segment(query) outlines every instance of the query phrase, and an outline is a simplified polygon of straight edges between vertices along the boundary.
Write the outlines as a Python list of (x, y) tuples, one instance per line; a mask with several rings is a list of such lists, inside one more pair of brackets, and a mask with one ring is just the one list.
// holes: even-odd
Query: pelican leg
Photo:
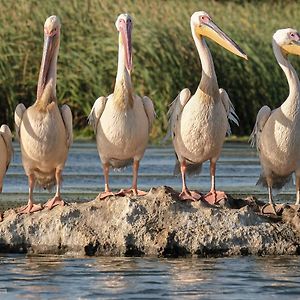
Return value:
[[(277, 215), (277, 213), (273, 198), (272, 189), (271, 185), (268, 184), (268, 188), (269, 204), (270, 206), (273, 214)], [(263, 214), (265, 211), (263, 206), (262, 211)]]
[(105, 184), (105, 191), (101, 193), (99, 193), (98, 197), (97, 195), (97, 199), (102, 200), (109, 196), (113, 196), (115, 194), (110, 190), (109, 185), (109, 167), (110, 167), (109, 163), (103, 163), (103, 169)]
[(27, 205), (20, 208), (18, 211), (19, 214), (26, 214), (31, 213), (42, 210), (43, 208), (39, 203), (38, 205), (33, 203), (33, 193), (35, 182), (35, 178), (34, 174), (30, 174), (28, 177), (29, 191), (29, 197)]
[(132, 191), (134, 195), (143, 196), (147, 194), (147, 192), (140, 190), (137, 189), (138, 172), (139, 168), (139, 160), (134, 160), (133, 165), (133, 178), (132, 187)]
[(300, 203), (300, 177), (296, 175), (296, 201), (295, 205), (299, 205)]
[(128, 195), (140, 196), (144, 196), (148, 193), (147, 192), (140, 190), (137, 189), (137, 184), (139, 165), (139, 160), (134, 160), (133, 165), (133, 175), (132, 188), (128, 189), (122, 189), (115, 195), (119, 195), (123, 196)]
[(211, 160), (210, 163), (210, 167), (211, 183), (211, 187), (210, 192), (209, 192), (204, 196), (204, 200), (210, 204), (219, 204), (220, 201), (228, 199), (224, 191), (216, 191), (215, 186), (215, 181), (216, 165), (216, 161)]
[(202, 196), (198, 193), (194, 191), (190, 191), (187, 187), (186, 182), (186, 162), (184, 159), (182, 163), (181, 161), (180, 167), (182, 179), (182, 190), (180, 194), (179, 193), (179, 198), (182, 200), (188, 200), (195, 201), (200, 200)]
[(47, 203), (43, 206), (46, 207), (50, 210), (56, 206), (59, 205), (64, 206), (65, 203), (64, 202), (61, 198), (61, 194), (60, 192), (62, 181), (62, 175), (61, 177), (62, 170), (58, 169), (57, 168), (55, 173), (56, 185), (56, 192), (55, 196), (51, 199), (47, 201)]

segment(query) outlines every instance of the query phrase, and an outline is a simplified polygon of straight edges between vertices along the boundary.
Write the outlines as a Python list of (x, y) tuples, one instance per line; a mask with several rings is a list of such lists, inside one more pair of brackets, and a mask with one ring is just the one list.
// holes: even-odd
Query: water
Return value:
[[(96, 258), (84, 257), (6, 255), (1, 255), (0, 260), (0, 299), (120, 299), (267, 299), (277, 298), (287, 299), (300, 297), (300, 258), (296, 256), (288, 257), (244, 257), (222, 258), (179, 258), (175, 259), (151, 258), (122, 258), (100, 257)], [(260, 172), (259, 162), (255, 150), (250, 148), (247, 144), (227, 143), (217, 166), (217, 187), (234, 195), (243, 196), (253, 194), (263, 199), (267, 198), (267, 191), (258, 189), (255, 185)], [(92, 200), (103, 187), (104, 183), (98, 154), (94, 143), (75, 143), (72, 147), (64, 172), (64, 183), (62, 192), (65, 199), (80, 201)], [(146, 152), (140, 168), (139, 188), (147, 190), (153, 186), (168, 185), (180, 191), (181, 183), (180, 178), (172, 176), (174, 157), (172, 147), (149, 148)], [(20, 161), (20, 150), (15, 143), (15, 156), (5, 180), (4, 192), (1, 196), (1, 202), (7, 202), (7, 206), (12, 206), (14, 201), (27, 201), (27, 180)], [(202, 175), (188, 179), (189, 187), (205, 191), (210, 189), (209, 164), (204, 162)], [(112, 188), (117, 190), (123, 187), (129, 187), (131, 183), (131, 167), (121, 172), (112, 172), (110, 178)], [(282, 201), (294, 201), (294, 188), (282, 192), (278, 197)], [(35, 195), (36, 199), (42, 202), (50, 196), (47, 192), (37, 191)]]
[[(267, 194), (265, 189), (258, 189), (255, 185), (260, 173), (260, 166), (256, 151), (247, 144), (241, 143), (225, 143), (222, 155), (217, 165), (217, 173), (216, 180), (217, 188), (237, 196), (257, 195), (259, 198), (267, 199)], [(62, 192), (66, 200), (84, 201), (93, 199), (104, 187), (104, 182), (101, 165), (95, 143), (74, 143), (69, 153), (68, 161), (64, 170), (64, 180)], [(139, 176), (139, 189), (149, 190), (153, 186), (167, 185), (179, 190), (181, 189), (181, 179), (172, 175), (175, 161), (174, 153), (172, 147), (163, 147), (157, 148), (151, 147), (146, 150), (144, 158), (141, 162)], [(5, 180), (3, 193), (0, 197), (1, 200), (14, 201), (19, 200), (26, 201), (28, 188), (27, 182), (27, 178), (24, 174), (23, 168), (21, 163), (19, 146), (15, 142), (14, 146), (15, 152), (13, 161), (9, 169)], [(121, 171), (111, 171), (110, 176), (110, 186), (115, 190), (130, 186), (132, 178), (132, 168), (129, 167)], [(188, 178), (187, 184), (191, 188), (206, 192), (210, 189), (209, 163), (205, 162), (200, 176)], [(291, 187), (279, 195), (280, 199), (289, 200), (294, 201), (295, 190)], [(48, 192), (36, 191), (35, 196), (37, 200), (44, 201), (50, 196)]]
[(243, 299), (272, 299), (276, 297), (282, 299), (291, 299), (300, 294), (300, 270), (298, 257), (254, 257), (195, 259), (187, 258), (181, 259), (133, 258), (112, 258), (108, 257), (90, 258), (73, 258), (54, 256), (25, 257), (20, 255), (14, 256), (0, 256), (1, 273), (0, 278), (0, 299), (7, 299), (107, 299)]

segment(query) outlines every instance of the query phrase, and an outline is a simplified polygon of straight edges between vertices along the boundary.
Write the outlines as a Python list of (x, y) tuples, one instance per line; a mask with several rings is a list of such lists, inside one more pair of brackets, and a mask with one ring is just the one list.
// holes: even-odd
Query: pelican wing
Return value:
[(153, 123), (156, 115), (155, 113), (154, 106), (152, 101), (149, 97), (145, 96), (142, 99), (145, 111), (148, 118), (149, 124), (149, 131), (151, 130), (152, 126)]
[(107, 102), (107, 98), (102, 96), (96, 100), (88, 117), (88, 121), (91, 126), (92, 126), (95, 133), (96, 133), (97, 129), (97, 126), (101, 116), (105, 108), (106, 102)]
[(24, 112), (26, 111), (26, 107), (21, 103), (22, 104), (18, 104), (15, 110), (14, 116), (15, 126), (15, 130), (18, 137), (19, 138), (20, 138), (19, 134), (20, 132), (20, 128)]
[(7, 153), (7, 158), (6, 167), (8, 168), (9, 165), (13, 154), (12, 139), (12, 134), (8, 126), (6, 125), (2, 125), (0, 129), (0, 134), (3, 138), (6, 145)]
[(65, 127), (67, 134), (67, 144), (68, 148), (70, 147), (73, 141), (73, 134), (72, 117), (72, 113), (70, 107), (67, 105), (63, 105), (60, 109), (62, 117)]
[(269, 118), (271, 114), (272, 113), (270, 108), (267, 106), (263, 106), (259, 111), (257, 115), (256, 122), (252, 132), (249, 139), (250, 142), (252, 147), (255, 145), (256, 145), (258, 152), (259, 150), (261, 133), (263, 129), (265, 124)]
[[(226, 111), (228, 120), (233, 122), (234, 123), (238, 126), (239, 126), (239, 119), (236, 113), (233, 105), (227, 93), (224, 89), (220, 88), (219, 90), (220, 96), (220, 98)], [(227, 135), (230, 135), (231, 133), (231, 129), (230, 124), (228, 121)]]
[(174, 138), (179, 118), (182, 112), (184, 107), (191, 97), (191, 93), (189, 89), (187, 88), (186, 88), (182, 90), (171, 104), (168, 113), (169, 121), (169, 125), (168, 132), (165, 138), (165, 140), (172, 136), (172, 140)]

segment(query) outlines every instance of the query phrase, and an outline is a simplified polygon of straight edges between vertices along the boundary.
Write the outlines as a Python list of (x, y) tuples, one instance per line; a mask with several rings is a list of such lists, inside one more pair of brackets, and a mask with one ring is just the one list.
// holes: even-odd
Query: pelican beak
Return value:
[(206, 36), (207, 37), (211, 39), (226, 49), (231, 52), (238, 56), (239, 56), (247, 60), (247, 56), (241, 48), (230, 38), (211, 20), (209, 20), (209, 22), (196, 27), (196, 32), (200, 35)]
[(132, 69), (132, 51), (131, 36), (132, 26), (131, 22), (127, 21), (128, 22), (123, 21), (125, 22), (120, 26), (120, 31), (123, 44), (125, 51), (125, 64), (128, 71), (130, 73)]
[(289, 54), (300, 55), (300, 36), (298, 33), (298, 37), (299, 39), (295, 41), (291, 41), (293, 42), (287, 45), (283, 45), (282, 48), (283, 50)]
[(44, 38), (44, 44), (42, 60), (39, 75), (38, 85), (37, 92), (37, 98), (39, 99), (43, 92), (47, 82), (47, 77), (49, 69), (54, 52), (55, 47), (56, 35), (51, 34), (53, 35), (45, 33)]

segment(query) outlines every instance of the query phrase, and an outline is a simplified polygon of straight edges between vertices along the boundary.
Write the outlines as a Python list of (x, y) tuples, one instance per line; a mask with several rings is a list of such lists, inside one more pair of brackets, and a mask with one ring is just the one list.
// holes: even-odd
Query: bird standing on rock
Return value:
[(282, 105), (272, 111), (268, 106), (263, 106), (258, 112), (255, 125), (251, 137), (252, 145), (256, 144), (259, 155), (262, 171), (259, 179), (257, 183), (268, 187), (269, 203), (273, 213), (277, 213), (274, 203), (272, 189), (280, 189), (286, 184), (292, 182), (292, 175), (295, 171), (296, 179), (296, 205), (300, 205), (300, 85), (298, 76), (295, 70), (287, 58), (289, 54), (300, 55), (300, 34), (294, 29), (288, 28), (277, 30), (273, 37), (272, 44), (274, 54), (278, 63), (285, 74), (289, 85), (289, 95)]
[(131, 33), (133, 25), (132, 19), (129, 14), (122, 14), (118, 16), (115, 24), (119, 34), (118, 68), (114, 90), (112, 94), (107, 97), (101, 97), (96, 100), (89, 116), (89, 123), (93, 126), (96, 136), (98, 152), (103, 166), (104, 177), (105, 181), (105, 191), (99, 194), (99, 199), (103, 199), (110, 195), (114, 195), (109, 186), (109, 170), (110, 166), (117, 168), (123, 168), (133, 163), (133, 180), (131, 189), (122, 190), (117, 194), (122, 195), (126, 194), (145, 195), (144, 191), (138, 190), (137, 183), (139, 164), (144, 154), (148, 141), (150, 130), (155, 117), (154, 107), (152, 101), (146, 96), (142, 97), (135, 95), (131, 81), (132, 61), (132, 54)]
[[(216, 191), (215, 184), (216, 163), (220, 155), (226, 134), (231, 132), (229, 121), (230, 120), (238, 124), (238, 119), (233, 106), (225, 90), (219, 88), (217, 79), (211, 54), (206, 44), (205, 37), (208, 37), (229, 51), (247, 60), (246, 55), (236, 43), (232, 40), (213, 22), (211, 17), (205, 11), (200, 11), (193, 14), (190, 21), (192, 34), (197, 49), (199, 54), (202, 66), (202, 76), (198, 88), (193, 96), (188, 88), (182, 90), (172, 104), (169, 111), (169, 125), (177, 158), (174, 174), (182, 174), (182, 191), (179, 196), (183, 200), (198, 200), (201, 198), (207, 202), (215, 204), (226, 197), (224, 192)], [(196, 174), (200, 172), (202, 163), (210, 159), (211, 188), (209, 193), (203, 197), (199, 193), (189, 190), (186, 185), (186, 174)]]
[(20, 213), (29, 213), (41, 210), (42, 206), (34, 204), (33, 197), (33, 191), (36, 183), (41, 187), (49, 189), (56, 184), (56, 193), (54, 197), (48, 201), (45, 206), (50, 209), (57, 205), (64, 205), (64, 201), (61, 198), (62, 171), (66, 162), (69, 149), (73, 139), (72, 124), (72, 114), (70, 108), (66, 105), (59, 107), (57, 103), (56, 92), (57, 62), (60, 40), (60, 34), (61, 24), (58, 16), (51, 16), (45, 21), (44, 30), (44, 47), (37, 89), (37, 97), (35, 103), (26, 109), (24, 104), (20, 104), (16, 107), (15, 114), (15, 119), (16, 131), (19, 136), (23, 166), (28, 177), (29, 187), (29, 196), (28, 203), (25, 207), (21, 208)]

